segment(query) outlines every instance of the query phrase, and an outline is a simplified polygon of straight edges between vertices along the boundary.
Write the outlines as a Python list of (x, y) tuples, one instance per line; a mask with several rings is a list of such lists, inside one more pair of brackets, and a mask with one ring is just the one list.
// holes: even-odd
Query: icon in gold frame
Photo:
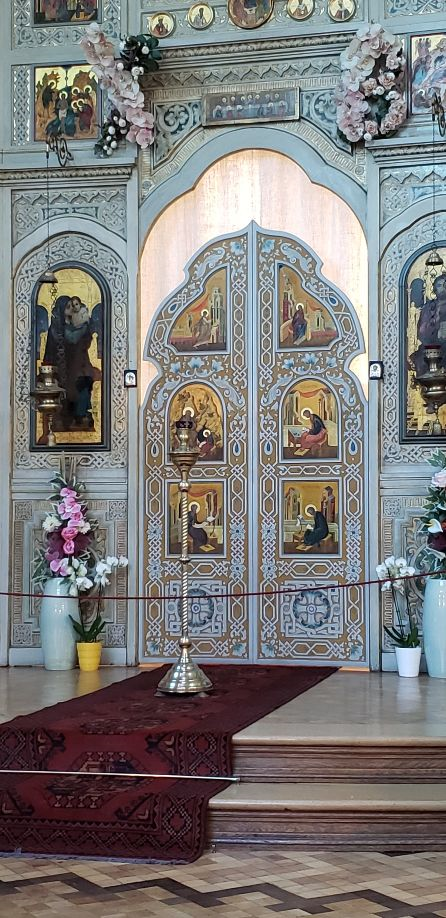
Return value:
[(150, 17), (148, 21), (148, 29), (150, 34), (154, 37), (161, 39), (169, 37), (174, 31), (176, 23), (174, 15), (168, 12), (160, 11)]
[(295, 20), (300, 21), (304, 21), (310, 18), (314, 12), (315, 6), (315, 0), (288, 0), (286, 10), (288, 15)]
[(187, 16), (187, 21), (192, 28), (202, 31), (210, 27), (214, 21), (215, 15), (214, 9), (207, 2), (197, 2), (192, 5), (188, 11)]
[(228, 16), (235, 26), (245, 29), (252, 29), (257, 28), (264, 24), (272, 15), (274, 7), (274, 0), (228, 0)]
[(355, 0), (328, 0), (327, 8), (328, 16), (335, 22), (345, 22), (350, 20), (355, 16), (357, 8)]

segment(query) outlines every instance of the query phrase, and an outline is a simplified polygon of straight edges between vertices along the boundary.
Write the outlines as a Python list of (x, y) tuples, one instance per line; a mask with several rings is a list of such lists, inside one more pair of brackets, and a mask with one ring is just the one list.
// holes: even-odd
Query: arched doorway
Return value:
[[(190, 505), (191, 514), (192, 590), (198, 597), (191, 611), (195, 648), (205, 660), (345, 661), (361, 667), (368, 664), (368, 629), (366, 601), (358, 582), (365, 579), (367, 534), (365, 473), (367, 433), (366, 395), (364, 391), (366, 298), (365, 247), (361, 227), (349, 208), (333, 193), (311, 183), (300, 168), (279, 155), (250, 151), (237, 165), (253, 165), (249, 195), (243, 185), (244, 167), (233, 172), (232, 190), (235, 202), (252, 206), (253, 196), (272, 230), (251, 220), (245, 229), (223, 234), (203, 245), (171, 272), (170, 293), (156, 309), (145, 343), (147, 391), (144, 409), (144, 543), (143, 586), (151, 598), (141, 622), (141, 659), (166, 658), (175, 653), (179, 626), (178, 489), (175, 471), (168, 463), (169, 434), (173, 416), (181, 403), (194, 405), (202, 438), (203, 461), (194, 469)], [(321, 239), (318, 252), (311, 246), (329, 215), (337, 232), (337, 248), (350, 245), (347, 262), (340, 266), (333, 240)], [(280, 210), (280, 172), (296, 195), (301, 214), (290, 219), (289, 204)], [(205, 174), (207, 200), (218, 201), (218, 186), (230, 163), (213, 175)], [(156, 227), (143, 254), (142, 283), (155, 255)], [(262, 200), (265, 157), (276, 164)], [(195, 219), (209, 227), (209, 211), (195, 211)], [(259, 593), (264, 595), (223, 598), (220, 594)], [(180, 266), (187, 279), (178, 285)], [(164, 221), (157, 244), (163, 246)], [(172, 600), (155, 599), (168, 592)]]

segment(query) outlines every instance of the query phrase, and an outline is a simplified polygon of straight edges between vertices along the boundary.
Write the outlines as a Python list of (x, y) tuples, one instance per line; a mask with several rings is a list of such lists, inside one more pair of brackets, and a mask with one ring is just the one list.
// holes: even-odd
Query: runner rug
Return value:
[[(231, 739), (234, 734), (328, 677), (336, 669), (247, 665), (206, 666), (215, 690), (207, 697), (154, 696), (165, 667), (134, 676), (96, 692), (42, 710), (0, 725), (0, 769), (32, 770), (35, 774), (0, 774), (0, 852), (65, 856), (136, 859), (165, 862), (191, 862), (202, 854), (206, 838), (206, 817), (208, 800), (227, 786), (223, 778), (231, 776)], [(183, 780), (177, 776), (220, 777), (221, 781)], [(142, 772), (166, 776), (152, 779), (139, 776)], [(83, 774), (66, 775), (67, 770)], [(94, 772), (108, 772), (104, 777)]]

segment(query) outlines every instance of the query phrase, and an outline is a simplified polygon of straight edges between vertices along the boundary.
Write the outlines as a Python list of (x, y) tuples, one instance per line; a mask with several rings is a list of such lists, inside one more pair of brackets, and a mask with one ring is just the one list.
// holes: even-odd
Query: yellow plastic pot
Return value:
[(99, 668), (101, 656), (102, 646), (102, 642), (78, 642), (77, 645), (78, 657), (80, 670), (84, 672), (91, 672), (95, 671)]

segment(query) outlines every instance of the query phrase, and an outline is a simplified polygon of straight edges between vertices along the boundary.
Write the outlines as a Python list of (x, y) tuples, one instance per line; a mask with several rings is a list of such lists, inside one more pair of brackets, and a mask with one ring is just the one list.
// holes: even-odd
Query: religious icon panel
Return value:
[(274, 0), (228, 0), (228, 14), (230, 19), (237, 27), (245, 29), (251, 29), (256, 28), (262, 25), (269, 19), (273, 12)]
[(300, 276), (297, 271), (285, 265), (280, 265), (278, 271), (279, 342), (281, 347), (290, 348), (317, 348), (329, 346), (337, 337), (336, 327), (331, 314), (327, 307), (306, 289)]
[(290, 17), (299, 21), (303, 21), (311, 17), (315, 8), (315, 0), (288, 0), (286, 9), (288, 14)]
[(97, 20), (99, 7), (99, 0), (32, 0), (34, 17), (33, 22), (34, 25), (48, 25), (71, 24), (89, 22)]
[(170, 408), (169, 417), (170, 445), (177, 447), (175, 422), (181, 418), (185, 411), (193, 412), (193, 416), (197, 431), (197, 443), (200, 461), (215, 462), (222, 461), (224, 456), (223, 413), (221, 400), (210, 386), (192, 383), (183, 388), (173, 397)]
[(199, 351), (212, 352), (226, 350), (227, 342), (227, 283), (226, 270), (221, 270), (214, 273), (206, 282), (202, 294), (198, 297), (179, 314), (168, 340), (178, 352), (195, 352)]
[(313, 481), (307, 479), (283, 482), (282, 517), (282, 550), (284, 555), (294, 555), (301, 553), (323, 555), (337, 555), (339, 551), (339, 483), (335, 480), (319, 480)]
[[(60, 411), (53, 418), (52, 425), (56, 438), (57, 446), (83, 447), (106, 447), (107, 429), (105, 405), (108, 400), (106, 389), (107, 363), (105, 351), (108, 346), (107, 324), (105, 320), (104, 295), (95, 277), (79, 267), (67, 267), (55, 271), (58, 283), (54, 294), (53, 288), (43, 283), (37, 291), (35, 305), (33, 372), (35, 379), (42, 365), (54, 366), (59, 384), (65, 391)], [(46, 447), (48, 433), (40, 413), (33, 412), (31, 428), (32, 448)]]
[[(403, 344), (404, 358), (402, 362), (402, 405), (400, 429), (401, 439), (406, 442), (415, 439), (446, 436), (446, 405), (441, 405), (438, 414), (440, 431), (435, 423), (436, 419), (435, 411), (428, 411), (415, 378), (421, 376), (428, 371), (429, 365), (426, 356), (426, 348), (437, 345), (440, 350), (440, 366), (446, 369), (446, 271), (444, 267), (434, 268), (429, 271), (426, 267), (426, 260), (429, 254), (429, 250), (425, 250), (414, 259), (407, 270), (400, 289), (401, 303), (401, 328), (405, 330)], [(446, 245), (438, 247), (438, 253), (446, 265)]]
[(34, 121), (35, 125), (34, 135), (35, 141), (45, 141), (48, 134), (64, 134), (67, 138), (76, 140), (97, 138), (99, 117), (98, 108), (98, 86), (97, 79), (90, 65), (76, 64), (67, 66), (35, 67)]
[(446, 34), (441, 32), (436, 34), (411, 36), (411, 88), (410, 93), (412, 114), (431, 114), (431, 101), (435, 92), (441, 99), (443, 106), (446, 106)]
[(348, 21), (354, 17), (356, 12), (356, 4), (355, 0), (328, 0), (327, 11), (331, 19), (336, 22), (343, 22)]
[(158, 38), (167, 38), (172, 34), (175, 28), (175, 17), (171, 14), (167, 12), (161, 12), (161, 11), (151, 16), (148, 21), (148, 28), (151, 35)]
[[(188, 523), (189, 550), (191, 555), (224, 555), (224, 519), (223, 486), (222, 482), (214, 482), (198, 483), (194, 482), (189, 489)], [(177, 483), (170, 483), (168, 500), (169, 506), (168, 551), (171, 555), (181, 555), (181, 492)]]
[(320, 458), (336, 458), (338, 454), (338, 413), (336, 397), (328, 385), (315, 379), (298, 381), (285, 396), (282, 409), (282, 455), (284, 460)]
[(192, 5), (188, 11), (187, 18), (189, 25), (196, 30), (203, 30), (208, 28), (213, 22), (215, 14), (213, 8), (208, 4), (204, 2), (202, 3), (199, 2)]

